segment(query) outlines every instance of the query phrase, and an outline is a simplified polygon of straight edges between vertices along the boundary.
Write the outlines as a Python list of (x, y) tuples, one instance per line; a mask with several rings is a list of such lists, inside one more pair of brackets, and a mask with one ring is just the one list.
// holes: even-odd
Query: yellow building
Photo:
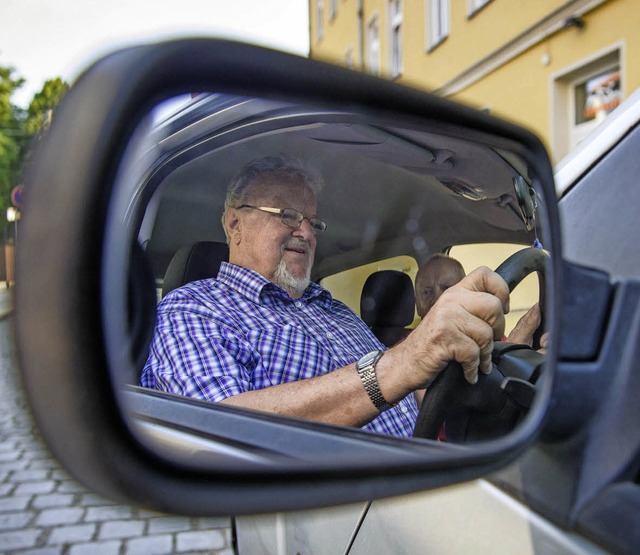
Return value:
[[(309, 0), (310, 57), (363, 71), (460, 101), (526, 127), (541, 137), (554, 164), (569, 152), (625, 98), (640, 86), (640, 0)], [(356, 311), (362, 283), (370, 271), (388, 268), (404, 271), (413, 278), (417, 269), (414, 261), (390, 260), (347, 276), (336, 276), (334, 287)], [(522, 246), (473, 245), (452, 247), (451, 255), (461, 261), (467, 271), (481, 264), (494, 268), (509, 254)], [(511, 303), (510, 327), (538, 296), (536, 279), (531, 277), (516, 290)]]
[(640, 0), (309, 0), (311, 57), (369, 72), (472, 105), (529, 128), (545, 141), (554, 164), (566, 154), (623, 99), (640, 86)]

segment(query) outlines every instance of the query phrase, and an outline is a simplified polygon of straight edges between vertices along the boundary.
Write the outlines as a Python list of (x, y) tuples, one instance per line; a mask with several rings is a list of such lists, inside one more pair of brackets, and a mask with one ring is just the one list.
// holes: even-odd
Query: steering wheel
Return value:
[[(446, 421), (446, 441), (465, 442), (488, 439), (503, 435), (512, 429), (527, 411), (535, 395), (535, 386), (544, 356), (527, 345), (519, 345), (503, 342), (495, 342), (492, 356), (493, 370), (489, 375), (479, 374), (477, 384), (471, 385), (465, 380), (461, 366), (452, 360), (439, 374), (426, 391), (414, 428), (414, 437), (436, 439)], [(527, 248), (517, 252), (504, 261), (496, 270), (508, 285), (510, 293), (528, 274), (538, 272), (540, 289), (539, 304), (542, 311), (544, 304), (545, 278), (545, 268), (548, 261), (548, 254), (538, 248)], [(534, 346), (539, 345), (539, 336), (544, 328), (542, 322), (534, 336)]]

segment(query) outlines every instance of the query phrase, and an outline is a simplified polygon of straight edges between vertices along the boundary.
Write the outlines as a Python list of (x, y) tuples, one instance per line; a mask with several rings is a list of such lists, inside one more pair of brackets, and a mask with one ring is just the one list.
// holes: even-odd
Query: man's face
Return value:
[(416, 299), (416, 309), (419, 316), (423, 318), (446, 289), (456, 284), (465, 276), (456, 263), (447, 259), (436, 259), (429, 262), (421, 268), (416, 277), (415, 289)]
[[(287, 290), (291, 296), (297, 297), (301, 296), (309, 281), (316, 245), (316, 238), (308, 219), (304, 219), (299, 228), (291, 228), (282, 223), (279, 216), (254, 209), (244, 208), (240, 209), (229, 209), (225, 220), (230, 237), (230, 262), (252, 269)], [(257, 207), (282, 208), (292, 208), (303, 214), (306, 218), (316, 216), (316, 200), (312, 191), (300, 178), (266, 176), (258, 179), (249, 186), (244, 203)]]

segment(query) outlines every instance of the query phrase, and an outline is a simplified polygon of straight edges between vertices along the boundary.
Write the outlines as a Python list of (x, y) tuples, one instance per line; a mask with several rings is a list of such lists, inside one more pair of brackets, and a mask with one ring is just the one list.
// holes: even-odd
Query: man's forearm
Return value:
[[(225, 399), (220, 403), (256, 410), (302, 418), (338, 425), (362, 427), (380, 414), (369, 397), (361, 381), (354, 363), (321, 376), (278, 385), (258, 390), (246, 392)], [(391, 350), (384, 353), (377, 366), (377, 373), (379, 385), (385, 399), (391, 403), (396, 403), (412, 390), (407, 386), (396, 384), (392, 376), (394, 356)]]

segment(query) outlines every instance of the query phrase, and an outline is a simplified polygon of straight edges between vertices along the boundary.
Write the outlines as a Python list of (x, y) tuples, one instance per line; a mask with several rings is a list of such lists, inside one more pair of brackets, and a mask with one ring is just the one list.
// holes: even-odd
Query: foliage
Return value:
[(11, 103), (11, 97), (15, 90), (22, 86), (24, 80), (13, 76), (14, 69), (10, 67), (0, 67), (0, 221), (3, 230), (6, 216), (6, 210), (10, 203), (10, 191), (16, 183), (16, 179), (20, 172), (22, 152), (27, 139), (24, 129), (24, 115), (22, 111)]
[(69, 87), (61, 78), (51, 79), (45, 82), (40, 92), (35, 94), (27, 110), (22, 109), (12, 104), (11, 99), (14, 92), (23, 85), (24, 79), (14, 76), (14, 68), (0, 66), (0, 227), (6, 229), (6, 211), (11, 202), (10, 195), (12, 188), (22, 182), (22, 172), (25, 164), (29, 157), (32, 145), (45, 133), (51, 121), (53, 112)]
[(39, 136), (49, 125), (51, 121), (53, 111), (69, 88), (68, 84), (58, 77), (58, 78), (47, 80), (44, 84), (42, 90), (34, 95), (34, 97), (29, 106), (27, 114), (26, 127), (27, 132), (34, 136)]

